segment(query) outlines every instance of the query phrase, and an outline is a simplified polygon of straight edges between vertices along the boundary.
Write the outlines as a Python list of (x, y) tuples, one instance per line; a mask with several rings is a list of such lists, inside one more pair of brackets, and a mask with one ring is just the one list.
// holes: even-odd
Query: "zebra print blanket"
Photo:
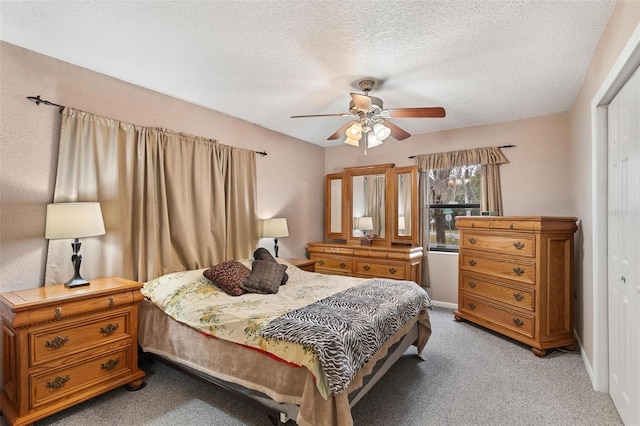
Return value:
[(430, 300), (425, 290), (413, 282), (381, 279), (371, 279), (363, 283), (304, 307), (287, 313), (271, 321), (263, 328), (261, 335), (266, 338), (276, 339), (299, 344), (316, 352), (326, 376), (332, 394), (336, 395), (344, 391), (356, 373), (380, 348), (392, 335), (423, 310), (431, 306)]

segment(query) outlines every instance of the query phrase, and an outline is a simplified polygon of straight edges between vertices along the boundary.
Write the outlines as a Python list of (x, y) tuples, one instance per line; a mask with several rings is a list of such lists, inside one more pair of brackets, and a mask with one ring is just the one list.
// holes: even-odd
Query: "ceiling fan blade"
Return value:
[(337, 113), (335, 114), (323, 114), (303, 115), (297, 115), (289, 117), (291, 118), (300, 118), (319, 117), (331, 117), (338, 116), (347, 117), (352, 115), (348, 113)]
[(389, 109), (388, 111), (393, 118), (442, 118), (446, 116), (445, 108), (440, 107), (421, 107), (419, 108), (401, 108)]
[(389, 121), (383, 120), (382, 123), (383, 124), (388, 127), (391, 131), (391, 136), (395, 139), (399, 141), (403, 140), (412, 135)]
[(372, 108), (372, 102), (370, 97), (365, 95), (354, 93), (350, 93), (350, 94), (355, 105), (355, 106), (361, 110), (366, 111), (370, 111)]
[(333, 140), (338, 139), (343, 135), (345, 135), (346, 130), (354, 123), (358, 121), (356, 120), (349, 122), (345, 124), (334, 133), (326, 139), (329, 140)]

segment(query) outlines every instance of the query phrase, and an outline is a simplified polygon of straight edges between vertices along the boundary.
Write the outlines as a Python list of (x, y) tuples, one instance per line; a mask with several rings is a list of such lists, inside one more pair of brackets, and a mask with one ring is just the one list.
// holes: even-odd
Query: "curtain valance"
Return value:
[(416, 163), (420, 171), (447, 169), (455, 167), (478, 164), (482, 165), (507, 163), (508, 161), (498, 147), (486, 147), (430, 154), (416, 155)]

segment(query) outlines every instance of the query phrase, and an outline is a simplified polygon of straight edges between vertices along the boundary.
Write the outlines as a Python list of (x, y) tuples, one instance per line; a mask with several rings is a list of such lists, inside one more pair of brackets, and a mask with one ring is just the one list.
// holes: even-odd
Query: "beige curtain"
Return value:
[(429, 287), (427, 254), (429, 245), (428, 190), (428, 170), (435, 170), (450, 169), (455, 167), (479, 164), (482, 166), (482, 187), (481, 210), (488, 211), (495, 211), (502, 215), (502, 203), (499, 173), (499, 165), (509, 162), (497, 146), (422, 155), (416, 156), (416, 163), (420, 172), (420, 202), (421, 210), (420, 219), (421, 241), (425, 251), (423, 259), (422, 278), (423, 286)]
[[(103, 276), (116, 276), (143, 281), (174, 271), (202, 268), (230, 259), (250, 257), (257, 241), (255, 152), (223, 145), (209, 139), (174, 132), (170, 130), (137, 126), (70, 108), (63, 110), (57, 174), (53, 202), (100, 201), (107, 235), (81, 239), (82, 275), (87, 279)], [(68, 281), (72, 274), (70, 240), (50, 240), (47, 260), (45, 282), (50, 284)]]
[(372, 218), (373, 226), (372, 235), (384, 236), (386, 231), (386, 219), (384, 206), (386, 205), (385, 198), (386, 187), (385, 184), (385, 175), (375, 175), (365, 177), (366, 211), (365, 216), (368, 216)]

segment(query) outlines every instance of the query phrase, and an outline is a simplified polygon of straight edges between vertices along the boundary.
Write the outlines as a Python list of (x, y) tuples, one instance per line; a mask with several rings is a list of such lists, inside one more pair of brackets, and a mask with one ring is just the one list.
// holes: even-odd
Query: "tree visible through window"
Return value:
[(481, 165), (470, 165), (437, 170), (428, 171), (429, 181), (429, 203), (428, 207), (429, 227), (429, 249), (435, 251), (458, 251), (458, 232), (455, 226), (455, 217), (462, 215), (480, 215), (481, 187), (482, 170)]

